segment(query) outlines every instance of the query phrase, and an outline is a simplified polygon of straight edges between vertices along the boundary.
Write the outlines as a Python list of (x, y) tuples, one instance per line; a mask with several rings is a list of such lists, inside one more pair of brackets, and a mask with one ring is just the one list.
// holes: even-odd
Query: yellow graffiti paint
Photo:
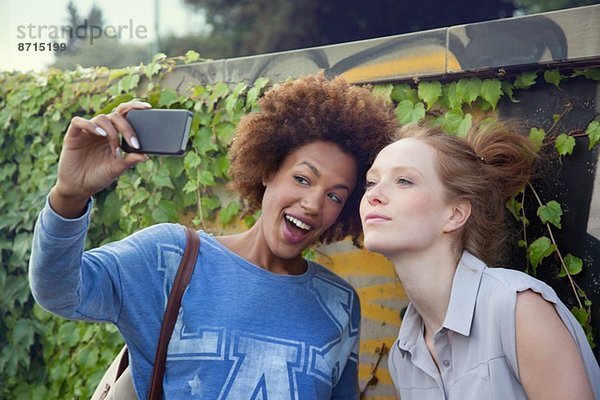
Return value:
[(370, 339), (362, 339), (360, 343), (360, 353), (364, 355), (374, 354), (378, 352), (381, 348), (383, 344), (389, 349), (393, 344), (396, 339), (396, 336), (392, 337), (385, 337)]
[(383, 277), (395, 278), (395, 273), (392, 264), (382, 256), (377, 254), (371, 253), (363, 249), (350, 251), (334, 253), (325, 256), (317, 254), (315, 261), (321, 263), (334, 272), (347, 278), (352, 276)]
[(408, 76), (419, 73), (427, 73), (442, 74), (449, 70), (458, 71), (462, 70), (460, 64), (456, 58), (452, 53), (447, 53), (443, 47), (439, 49), (426, 49), (420, 54), (413, 54), (405, 56), (401, 56), (395, 59), (378, 62), (353, 68), (341, 74), (350, 82), (353, 83), (373, 81), (389, 78), (395, 78), (399, 76)]
[(379, 299), (384, 299), (400, 297), (405, 298), (406, 295), (402, 286), (399, 281), (394, 280), (394, 281), (382, 284), (363, 287), (356, 289), (362, 301), (371, 301)]
[[(374, 375), (377, 376), (378, 381), (378, 385), (392, 385), (393, 383), (392, 379), (387, 370), (387, 358), (381, 361)], [(365, 364), (361, 364), (359, 367), (359, 380), (367, 381), (370, 377), (372, 366)]]
[(399, 326), (401, 321), (400, 314), (399, 310), (394, 309), (378, 304), (363, 302), (361, 298), (361, 305), (362, 317), (367, 319), (373, 322), (378, 322), (387, 324), (391, 325), (395, 325)]

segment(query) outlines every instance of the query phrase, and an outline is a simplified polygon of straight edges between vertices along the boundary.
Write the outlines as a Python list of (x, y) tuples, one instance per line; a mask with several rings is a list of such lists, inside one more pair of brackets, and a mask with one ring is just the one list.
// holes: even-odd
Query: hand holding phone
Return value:
[(190, 110), (168, 109), (147, 109), (145, 110), (132, 110), (127, 113), (126, 119), (134, 129), (140, 145), (139, 149), (132, 148), (124, 140), (122, 143), (122, 149), (127, 152), (152, 154), (174, 156), (183, 156), (187, 145), (193, 114)]

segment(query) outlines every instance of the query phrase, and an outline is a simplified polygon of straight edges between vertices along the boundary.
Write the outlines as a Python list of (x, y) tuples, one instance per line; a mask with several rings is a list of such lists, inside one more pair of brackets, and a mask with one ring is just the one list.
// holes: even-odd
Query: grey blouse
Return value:
[(454, 278), (451, 297), (446, 317), (441, 329), (434, 336), (434, 344), (441, 367), (438, 371), (426, 346), (423, 335), (423, 324), (421, 318), (412, 305), (409, 306), (403, 320), (398, 338), (392, 347), (388, 361), (389, 371), (402, 400), (448, 400), (527, 399), (519, 378), (515, 337), (515, 310), (517, 293), (530, 289), (540, 294), (548, 301), (554, 304), (558, 313), (579, 347), (596, 399), (600, 399), (600, 369), (583, 331), (576, 319), (547, 284), (519, 271), (497, 268), (489, 268), (475, 256), (465, 250), (460, 261)]

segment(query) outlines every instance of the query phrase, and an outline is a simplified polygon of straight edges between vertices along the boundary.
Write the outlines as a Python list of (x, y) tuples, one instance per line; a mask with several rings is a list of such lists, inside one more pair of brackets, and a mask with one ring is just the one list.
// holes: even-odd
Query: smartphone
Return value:
[(126, 118), (136, 133), (140, 145), (139, 149), (132, 148), (122, 139), (122, 149), (127, 152), (152, 154), (172, 156), (184, 156), (188, 140), (193, 114), (190, 110), (170, 109), (151, 109), (141, 110), (135, 109), (128, 112)]

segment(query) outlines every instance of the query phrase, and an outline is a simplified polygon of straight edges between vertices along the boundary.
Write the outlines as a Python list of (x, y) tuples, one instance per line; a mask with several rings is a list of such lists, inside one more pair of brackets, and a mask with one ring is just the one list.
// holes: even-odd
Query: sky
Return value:
[[(52, 42), (52, 33), (61, 35), (61, 27), (67, 24), (67, 6), (70, 0), (0, 0), (0, 71), (15, 70), (23, 71), (34, 70), (41, 70), (53, 62), (54, 54), (46, 49), (43, 52), (38, 44)], [(205, 27), (202, 15), (190, 11), (180, 0), (73, 0), (81, 18), (86, 17), (94, 4), (101, 9), (106, 28), (111, 26), (116, 29), (97, 33), (101, 35), (118, 35), (120, 25), (120, 37), (123, 42), (151, 45), (156, 36), (154, 2), (159, 1), (159, 27), (161, 35), (172, 33), (178, 35), (201, 32)], [(28, 52), (24, 49), (30, 43)]]

